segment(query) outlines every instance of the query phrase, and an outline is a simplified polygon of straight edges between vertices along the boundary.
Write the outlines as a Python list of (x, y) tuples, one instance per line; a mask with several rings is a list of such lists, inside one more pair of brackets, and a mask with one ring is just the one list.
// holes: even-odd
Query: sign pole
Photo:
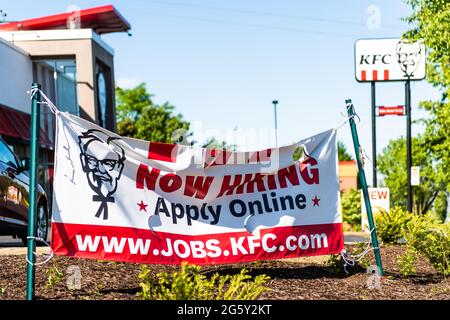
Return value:
[(407, 139), (406, 144), (407, 158), (406, 162), (407, 172), (407, 207), (409, 212), (412, 212), (412, 208), (413, 198), (411, 180), (412, 153), (411, 134), (411, 99), (410, 82), (409, 78), (405, 83), (405, 103), (407, 119), (406, 138)]
[(372, 145), (373, 171), (373, 187), (377, 187), (377, 169), (376, 171), (377, 163), (377, 159), (376, 138), (376, 108), (375, 87), (375, 81), (371, 81), (371, 97), (372, 119)]
[(34, 269), (35, 257), (34, 253), (35, 247), (35, 225), (37, 192), (38, 164), (39, 133), (40, 127), (40, 91), (39, 93), (40, 85), (37, 83), (32, 83), (32, 92), (33, 92), (31, 108), (31, 132), (30, 155), (30, 178), (29, 197), (28, 220), (27, 257), (27, 272), (26, 295), (26, 300), (34, 300), (35, 282), (35, 267)]
[(278, 100), (274, 100), (272, 101), (274, 108), (274, 115), (275, 129), (275, 133), (276, 145), (274, 146), (278, 147), (278, 132), (277, 115), (277, 108)]
[(358, 175), (361, 186), (363, 192), (364, 200), (367, 212), (368, 221), (371, 234), (372, 245), (374, 249), (374, 253), (377, 266), (379, 270), (379, 275), (383, 275), (383, 271), (381, 258), (377, 236), (376, 232), (375, 225), (372, 213), (372, 208), (370, 202), (366, 178), (362, 162), (360, 156), (360, 147), (358, 135), (355, 122), (353, 118), (356, 114), (351, 99), (347, 99), (346, 102), (347, 114), (349, 118), (349, 121), (353, 140), (358, 169)]

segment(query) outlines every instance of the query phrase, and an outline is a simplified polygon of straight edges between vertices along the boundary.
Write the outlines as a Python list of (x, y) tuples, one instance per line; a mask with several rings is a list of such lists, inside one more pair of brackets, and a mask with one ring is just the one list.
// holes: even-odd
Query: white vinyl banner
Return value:
[[(142, 263), (178, 264), (184, 261), (195, 264), (214, 264), (338, 253), (343, 249), (342, 221), (339, 202), (339, 183), (337, 171), (336, 130), (328, 130), (288, 146), (255, 152), (232, 152), (144, 141), (120, 136), (70, 114), (60, 113), (57, 117), (57, 138), (55, 156), (54, 191), (52, 225), (52, 247), (55, 254), (89, 258)], [(294, 162), (293, 155), (298, 146), (305, 148), (302, 157)]]

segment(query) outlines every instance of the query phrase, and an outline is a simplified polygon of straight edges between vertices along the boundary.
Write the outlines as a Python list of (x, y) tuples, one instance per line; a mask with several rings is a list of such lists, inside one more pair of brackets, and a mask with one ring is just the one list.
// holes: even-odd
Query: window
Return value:
[(0, 140), (0, 161), (12, 167), (17, 168), (18, 168), (18, 164), (17, 160), (15, 156), (5, 143), (4, 144), (3, 140)]
[(75, 115), (79, 115), (79, 110), (77, 101), (76, 76), (76, 66), (75, 59), (48, 59), (44, 60), (35, 60), (33, 66), (34, 70), (34, 78), (36, 82), (40, 83), (44, 92), (55, 104), (61, 111), (70, 113)]
[(99, 72), (97, 76), (97, 92), (98, 100), (99, 118), (99, 122), (102, 127), (106, 128), (106, 119), (107, 97), (107, 92), (106, 81), (103, 72)]
[(103, 63), (97, 59), (95, 68), (96, 72), (96, 107), (98, 122), (100, 126), (111, 129), (111, 115), (108, 111), (112, 110), (111, 102), (111, 90), (112, 92), (110, 77), (111, 79), (111, 72), (110, 68)]
[[(34, 80), (40, 84), (42, 90), (53, 103), (58, 107), (60, 111), (67, 112), (79, 116), (79, 111), (77, 99), (76, 80), (76, 66), (75, 59), (47, 59), (43, 60), (33, 60), (33, 74)], [(48, 108), (41, 108), (41, 113), (40, 126), (46, 133), (50, 142), (54, 142), (54, 136), (55, 132), (54, 123), (54, 116)]]

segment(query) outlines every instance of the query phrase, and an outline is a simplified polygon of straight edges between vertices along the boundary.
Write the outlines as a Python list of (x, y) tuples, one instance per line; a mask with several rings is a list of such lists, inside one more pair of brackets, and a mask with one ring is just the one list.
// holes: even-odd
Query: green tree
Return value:
[(174, 114), (175, 107), (167, 102), (161, 105), (155, 104), (151, 99), (152, 95), (148, 93), (144, 82), (134, 88), (128, 89), (116, 88), (116, 103), (117, 125), (118, 133), (121, 135), (144, 140), (169, 143), (180, 142), (186, 143), (191, 135), (189, 131), (190, 123), (184, 120), (182, 114)]
[(361, 230), (361, 191), (354, 189), (348, 191), (341, 194), (341, 200), (342, 216), (345, 228), (348, 230), (358, 231)]
[[(391, 140), (378, 157), (378, 171), (385, 175), (384, 180), (386, 185), (390, 190), (390, 196), (391, 206), (398, 206), (404, 209), (407, 207), (407, 183), (406, 160), (406, 140), (402, 137), (398, 139)], [(420, 166), (420, 172), (421, 180), (419, 186), (413, 186), (413, 212), (423, 214), (430, 210), (437, 196), (442, 189), (436, 178), (438, 174), (434, 167), (433, 161), (428, 155), (425, 147), (423, 136), (416, 138), (412, 138), (412, 148), (414, 151), (412, 154), (412, 160), (413, 166)]]
[(403, 35), (405, 38), (411, 40), (421, 40), (427, 48), (427, 79), (432, 85), (440, 90), (442, 94), (440, 101), (424, 101), (420, 103), (420, 107), (428, 111), (428, 117), (420, 121), (425, 124), (424, 141), (424, 146), (429, 157), (434, 159), (434, 165), (438, 173), (435, 177), (437, 183), (442, 183), (446, 190), (450, 192), (450, 140), (449, 136), (450, 120), (450, 103), (449, 99), (450, 87), (450, 2), (443, 0), (406, 0), (407, 3), (411, 5), (413, 13), (405, 19), (411, 24), (411, 29)]
[(202, 145), (203, 148), (213, 149), (220, 150), (225, 150), (234, 152), (237, 150), (237, 146), (233, 144), (232, 145), (228, 144), (224, 141), (221, 141), (213, 137), (211, 137), (204, 143)]
[(337, 145), (338, 149), (338, 160), (340, 161), (344, 161), (353, 160), (353, 157), (348, 153), (345, 145), (342, 141), (338, 141)]

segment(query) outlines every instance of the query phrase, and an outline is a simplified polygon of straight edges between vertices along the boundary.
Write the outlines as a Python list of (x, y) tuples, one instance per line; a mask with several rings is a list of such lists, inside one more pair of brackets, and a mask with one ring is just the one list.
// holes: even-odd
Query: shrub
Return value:
[(233, 275), (220, 275), (216, 273), (209, 278), (200, 272), (202, 267), (182, 263), (180, 271), (176, 271), (171, 274), (164, 272), (158, 273), (155, 278), (151, 273), (149, 267), (142, 265), (142, 271), (139, 276), (142, 281), (140, 284), (142, 290), (139, 294), (143, 300), (246, 300), (252, 300), (256, 299), (264, 292), (269, 289), (263, 286), (270, 278), (265, 275), (259, 275), (253, 278), (248, 274), (248, 270), (244, 268), (239, 274)]
[(419, 253), (426, 257), (436, 270), (445, 276), (450, 275), (450, 225), (440, 223), (442, 222), (431, 214), (421, 215), (412, 214), (396, 206), (389, 212), (382, 210), (375, 217), (375, 221), (378, 235), (381, 241), (385, 243), (396, 243), (401, 237), (405, 238), (407, 245), (407, 249), (404, 255), (397, 257), (397, 263), (400, 269), (400, 273), (405, 277), (415, 272), (414, 262)]
[(57, 269), (58, 268), (54, 265), (46, 271), (47, 279), (46, 287), (49, 288), (58, 283), (63, 279), (63, 273)]
[(330, 255), (327, 261), (327, 265), (332, 268), (333, 271), (339, 273), (343, 272), (344, 270), (344, 263), (340, 254), (333, 254), (331, 255)]
[(447, 192), (439, 192), (439, 193), (434, 202), (432, 211), (436, 217), (436, 218), (442, 222), (444, 222), (446, 218), (447, 214), (447, 209), (448, 205), (447, 200)]
[(399, 207), (394, 207), (388, 212), (380, 208), (380, 212), (376, 214), (374, 218), (375, 220), (376, 230), (377, 234), (382, 242), (387, 243), (397, 243), (402, 237), (402, 231), (405, 227), (407, 223), (411, 220), (412, 214), (405, 210)]
[(352, 189), (342, 193), (341, 196), (342, 216), (344, 224), (349, 225), (351, 230), (357, 231), (361, 230), (361, 194), (359, 190)]
[(416, 272), (416, 269), (414, 264), (416, 260), (417, 255), (415, 251), (410, 249), (407, 249), (405, 253), (403, 255), (399, 255), (397, 258), (397, 264), (400, 270), (400, 274), (405, 278)]
[(424, 255), (436, 269), (445, 276), (450, 275), (450, 226), (441, 223), (429, 214), (426, 215), (420, 216), (414, 215), (411, 220), (407, 224), (403, 233), (409, 248)]

